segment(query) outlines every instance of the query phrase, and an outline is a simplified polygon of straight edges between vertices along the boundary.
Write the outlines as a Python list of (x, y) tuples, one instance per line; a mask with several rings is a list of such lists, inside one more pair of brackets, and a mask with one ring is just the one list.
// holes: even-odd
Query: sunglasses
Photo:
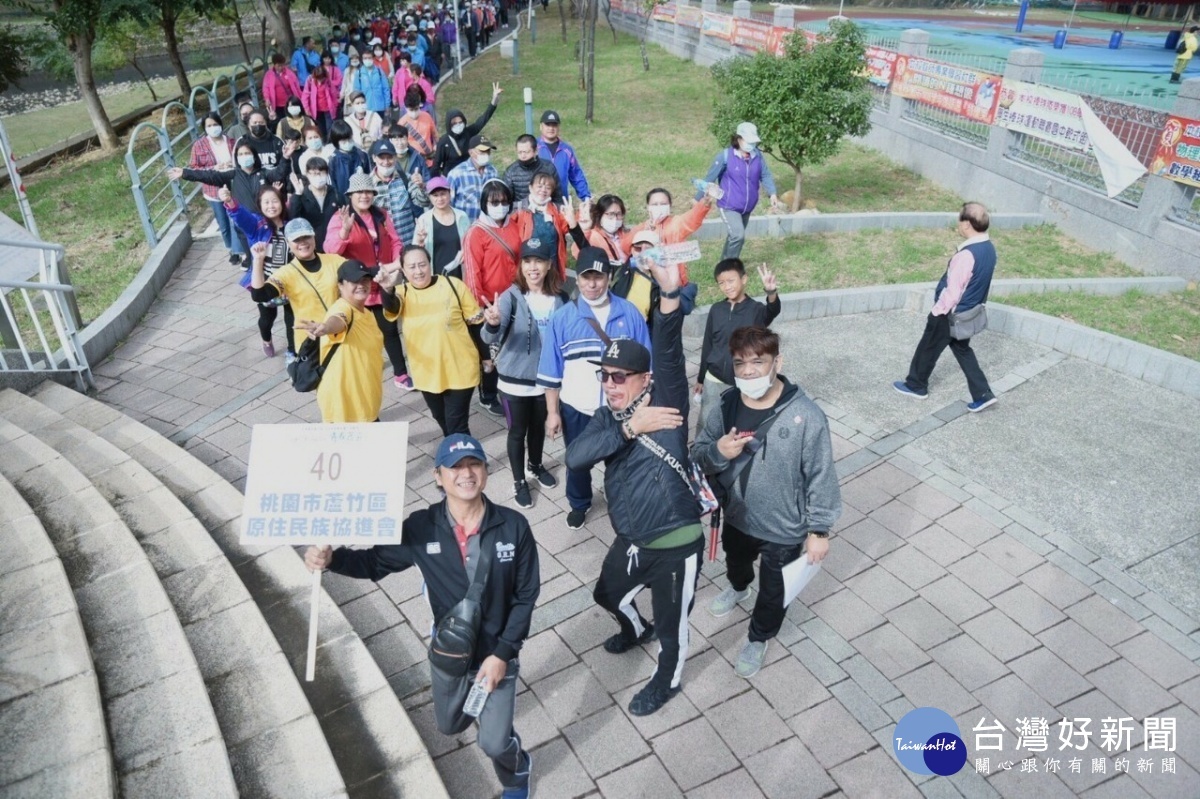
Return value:
[(607, 372), (602, 369), (597, 369), (596, 375), (599, 382), (604, 383), (610, 381), (616, 385), (624, 385), (629, 378), (637, 374), (643, 374), (640, 372), (629, 373), (621, 372)]

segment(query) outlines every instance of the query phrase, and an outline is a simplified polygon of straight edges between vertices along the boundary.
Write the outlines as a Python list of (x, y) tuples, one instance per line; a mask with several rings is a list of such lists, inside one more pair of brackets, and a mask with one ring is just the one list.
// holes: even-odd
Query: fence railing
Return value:
[(192, 145), (203, 135), (201, 121), (206, 113), (216, 111), (225, 121), (236, 118), (237, 97), (245, 93), (257, 107), (259, 99), (254, 75), (265, 66), (259, 58), (252, 63), (236, 65), (229, 73), (217, 76), (211, 87), (198, 86), (193, 89), (186, 103), (174, 101), (163, 107), (160, 125), (142, 121), (130, 134), (125, 160), (136, 207), (149, 247), (155, 247), (169, 228), (188, 214), (189, 205), (203, 189), (199, 184), (190, 184), (186, 189), (177, 181), (169, 180), (168, 169), (188, 162)]

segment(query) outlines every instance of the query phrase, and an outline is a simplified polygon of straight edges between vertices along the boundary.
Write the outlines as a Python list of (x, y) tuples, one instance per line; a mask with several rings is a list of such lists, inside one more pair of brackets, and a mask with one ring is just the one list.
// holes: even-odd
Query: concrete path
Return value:
[[(1195, 567), (1200, 527), (1195, 475), (1200, 471), (1200, 403), (1016, 339), (988, 333), (977, 340), (979, 358), (1002, 399), (996, 408), (975, 416), (964, 413), (965, 382), (948, 354), (934, 376), (930, 399), (919, 403), (891, 392), (890, 381), (902, 377), (923, 322), (915, 313), (900, 311), (784, 324), (785, 372), (821, 402), (831, 420), (845, 507), (825, 570), (793, 607), (760, 675), (746, 682), (732, 672), (751, 605), (718, 621), (706, 606), (725, 584), (721, 562), (704, 566), (683, 693), (654, 716), (635, 720), (624, 708), (653, 669), (653, 647), (613, 657), (598, 646), (616, 627), (591, 601), (591, 588), (613, 533), (599, 500), (583, 531), (566, 529), (563, 488), (536, 494), (529, 516), (541, 548), (543, 592), (524, 654), (517, 728), (534, 754), (539, 795), (553, 797), (1033, 796), (1194, 797), (1200, 773), (1200, 578)], [(175, 439), (241, 488), (253, 423), (319, 420), (314, 398), (293, 392), (284, 381), (283, 360), (261, 358), (253, 308), (217, 243), (198, 241), (137, 332), (96, 373), (101, 398)], [(405, 702), (454, 797), (494, 796), (499, 787), (471, 732), (450, 740), (434, 729), (423, 647), (431, 618), (415, 571), (374, 584), (331, 577), (325, 582)], [(965, 768), (951, 778), (921, 777), (897, 766), (890, 744), (896, 721), (915, 706), (939, 706), (955, 718), (970, 755)], [(417, 394), (400, 395), (387, 381), (382, 419), (412, 421), (407, 483), (414, 508), (437, 498), (430, 470), (438, 433)], [(475, 413), (471, 427), (503, 464), (503, 432), (492, 417)], [(1060, 720), (1086, 719), (1088, 738), (1084, 749), (1062, 749)], [(1145, 730), (1158, 718), (1176, 719), (1175, 746), (1164, 752)], [(1118, 748), (1101, 746), (1104, 728), (1127, 716), (1132, 731)], [(1018, 743), (1019, 718), (1048, 722), (1044, 750), (1028, 735)], [(511, 473), (497, 465), (488, 496), (511, 503)], [(560, 443), (547, 458), (561, 480)], [(693, 360), (701, 342), (687, 340)]]

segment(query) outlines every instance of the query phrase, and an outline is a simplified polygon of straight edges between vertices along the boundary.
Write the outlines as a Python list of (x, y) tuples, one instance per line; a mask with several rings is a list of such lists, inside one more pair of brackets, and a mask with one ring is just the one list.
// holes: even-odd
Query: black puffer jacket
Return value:
[[(687, 481), (662, 458), (638, 441), (626, 440), (615, 417), (606, 407), (597, 410), (584, 432), (567, 448), (566, 463), (569, 469), (586, 470), (601, 461), (605, 462), (605, 490), (611, 522), (618, 535), (631, 543), (641, 545), (677, 529), (700, 521), (700, 507)], [(683, 414), (684, 424), (678, 428), (647, 434), (682, 466), (685, 474), (690, 472), (687, 417), (690, 394), (682, 341), (683, 312), (679, 309), (664, 315), (656, 308), (653, 313), (652, 358), (654, 381), (650, 397), (651, 406), (675, 407)]]
[(461, 118), (466, 123), (466, 117), (460, 109), (450, 109), (446, 116), (445, 133), (439, 140), (434, 158), (434, 168), (437, 175), (446, 176), (454, 167), (468, 159), (468, 146), (471, 138), (481, 132), (493, 115), (497, 107), (494, 103), (489, 105), (482, 115), (471, 124), (467, 124), (462, 133), (455, 136), (451, 130), (453, 118)]

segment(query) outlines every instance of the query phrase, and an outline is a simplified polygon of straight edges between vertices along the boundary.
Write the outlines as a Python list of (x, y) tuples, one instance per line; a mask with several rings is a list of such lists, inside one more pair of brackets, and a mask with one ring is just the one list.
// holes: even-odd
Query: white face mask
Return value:
[(744, 139), (740, 146), (740, 149), (743, 153), (750, 154), (754, 153), (757, 149), (758, 146), (757, 143), (746, 142)]
[(608, 293), (606, 289), (597, 299), (590, 299), (580, 291), (579, 296), (591, 307), (601, 307), (607, 304), (608, 300)]
[(495, 221), (500, 222), (508, 215), (511, 209), (511, 205), (499, 205), (489, 204), (487, 208), (488, 216)]
[(353, 68), (355, 68), (359, 67), (361, 62), (357, 60), (351, 60), (349, 65)]
[(456, 136), (461, 135), (465, 129), (465, 124), (461, 123), (457, 123), (451, 127), (452, 133)]
[(354, 149), (355, 145), (354, 141), (352, 139), (348, 139), (340, 142), (338, 146), (342, 152), (349, 152)]
[(332, 54), (336, 55), (341, 52), (340, 51), (340, 47), (336, 46), (331, 46), (330, 50)]
[(221, 126), (214, 125), (206, 127), (206, 132), (208, 136), (212, 138), (216, 138), (220, 136), (223, 130)]
[(324, 174), (309, 175), (309, 183), (312, 188), (320, 189), (328, 185), (328, 176)]
[(353, 107), (354, 113), (359, 116), (364, 116), (367, 110), (366, 104), (362, 103), (355, 103)]
[(294, 116), (299, 116), (303, 110), (301, 106), (288, 106), (287, 110), (289, 115)]
[(773, 369), (770, 374), (761, 377), (746, 379), (735, 376), (735, 385), (740, 392), (753, 400), (761, 399), (770, 389), (775, 381), (776, 377)]
[(323, 142), (319, 139), (309, 139), (306, 143), (307, 148), (312, 151), (317, 151), (321, 150), (323, 146)]
[(648, 208), (648, 214), (652, 222), (659, 222), (666, 218), (670, 215), (670, 207), (666, 205), (650, 205)]
[(490, 161), (490, 153), (475, 153), (475, 162), (479, 167), (486, 166)]
[(395, 172), (395, 166), (393, 165), (385, 166), (381, 165), (377, 167), (378, 174), (382, 177), (391, 177)]
[(255, 159), (253, 155), (245, 154), (247, 155), (240, 155), (237, 159), (239, 166), (245, 169), (250, 169), (255, 166)]
[(616, 234), (623, 226), (623, 220), (617, 220), (605, 217), (602, 217), (601, 221), (601, 225), (604, 230), (610, 234)]

